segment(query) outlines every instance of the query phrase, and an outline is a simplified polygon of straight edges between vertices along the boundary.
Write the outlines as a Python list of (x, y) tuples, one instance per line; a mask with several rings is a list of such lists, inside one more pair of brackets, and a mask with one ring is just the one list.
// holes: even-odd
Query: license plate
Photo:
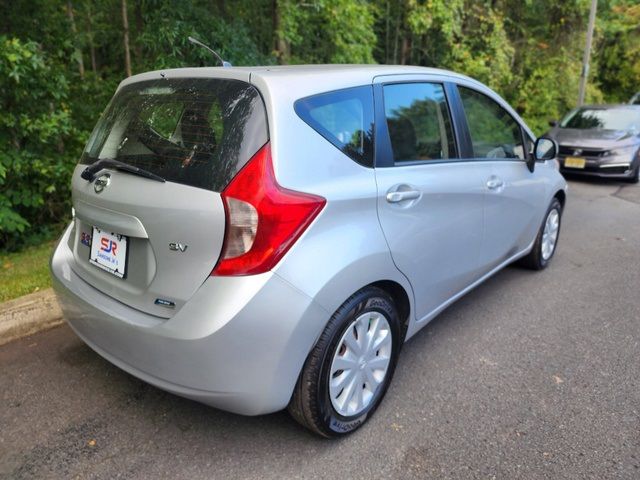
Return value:
[(127, 236), (106, 232), (94, 226), (92, 237), (90, 259), (90, 263), (120, 278), (124, 278), (126, 274), (126, 267), (128, 240)]
[(585, 167), (586, 161), (584, 158), (572, 157), (566, 157), (564, 162), (564, 166), (569, 168), (573, 168), (584, 169)]

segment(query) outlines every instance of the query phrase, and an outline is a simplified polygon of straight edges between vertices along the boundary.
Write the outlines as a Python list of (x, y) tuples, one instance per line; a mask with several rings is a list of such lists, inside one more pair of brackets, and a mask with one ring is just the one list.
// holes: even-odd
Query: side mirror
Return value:
[(558, 121), (556, 120), (549, 120), (549, 122), (548, 123), (550, 127), (557, 127), (558, 125)]
[(534, 153), (533, 155), (536, 161), (543, 161), (550, 160), (556, 158), (558, 153), (559, 149), (558, 145), (556, 141), (550, 138), (542, 137), (537, 139), (534, 145)]

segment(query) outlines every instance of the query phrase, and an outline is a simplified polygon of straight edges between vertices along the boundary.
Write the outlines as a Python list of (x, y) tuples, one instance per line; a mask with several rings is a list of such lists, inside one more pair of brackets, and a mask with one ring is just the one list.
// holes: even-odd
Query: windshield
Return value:
[(584, 129), (600, 129), (613, 130), (636, 131), (640, 130), (640, 110), (636, 108), (589, 108), (579, 109), (569, 114), (561, 123), (561, 128)]
[(224, 79), (161, 79), (131, 84), (121, 89), (113, 98), (90, 137), (80, 162), (84, 164), (91, 164), (101, 159), (113, 159), (151, 172), (169, 181), (220, 192), (235, 174), (268, 139), (266, 116), (262, 99), (254, 87), (244, 82)]

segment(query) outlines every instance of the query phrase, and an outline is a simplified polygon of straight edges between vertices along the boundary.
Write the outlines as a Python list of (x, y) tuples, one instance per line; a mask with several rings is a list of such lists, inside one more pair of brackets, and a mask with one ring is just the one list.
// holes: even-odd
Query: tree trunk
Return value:
[[(138, 0), (135, 4), (135, 12), (136, 38), (143, 34), (144, 26), (144, 19), (142, 9), (142, 2)], [(137, 40), (134, 44), (134, 51), (136, 59), (139, 65), (141, 64), (143, 59), (142, 56), (143, 55), (141, 43)]]
[(407, 33), (402, 39), (402, 43), (400, 63), (402, 65), (406, 65), (410, 60), (411, 56), (412, 44), (412, 40)]
[(390, 35), (390, 17), (391, 13), (390, 6), (390, 2), (387, 0), (386, 5), (386, 9), (385, 40), (385, 63), (390, 65), (390, 47), (389, 43)]
[(132, 76), (131, 66), (131, 62), (129, 42), (129, 28), (127, 8), (127, 4), (126, 0), (121, 0), (122, 13), (123, 29), (123, 39), (125, 55), (125, 68), (127, 77)]
[(222, 18), (228, 18), (227, 11), (224, 0), (216, 0), (215, 2), (218, 13)]
[(274, 48), (276, 55), (279, 64), (287, 64), (289, 60), (290, 52), (288, 43), (284, 37), (284, 33), (282, 31), (282, 11), (278, 0), (273, 0), (273, 20), (274, 42)]
[(78, 46), (78, 38), (76, 26), (74, 16), (72, 2), (69, 0), (67, 2), (67, 12), (70, 24), (74, 39), (73, 40), (76, 45), (75, 51), (77, 58), (80, 78), (84, 80), (84, 74), (85, 72), (83, 59), (81, 50)]
[(94, 36), (92, 28), (92, 21), (91, 4), (87, 2), (86, 6), (87, 10), (86, 9), (88, 36), (88, 40), (90, 52), (91, 65), (93, 73), (97, 75), (97, 64), (95, 47), (94, 42)]
[(400, 11), (396, 19), (395, 30), (394, 40), (393, 59), (393, 64), (397, 64), (398, 62), (398, 44), (400, 32), (401, 15)]

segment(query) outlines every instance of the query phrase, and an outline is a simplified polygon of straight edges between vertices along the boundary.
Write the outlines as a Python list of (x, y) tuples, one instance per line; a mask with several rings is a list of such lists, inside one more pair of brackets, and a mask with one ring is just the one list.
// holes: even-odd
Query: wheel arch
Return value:
[(558, 190), (554, 195), (554, 198), (557, 198), (559, 201), (563, 209), (564, 209), (566, 201), (566, 195), (565, 191), (561, 189), (562, 190)]
[(409, 294), (403, 286), (397, 282), (392, 280), (380, 280), (367, 285), (365, 288), (370, 286), (379, 288), (389, 294), (396, 305), (403, 327), (403, 341), (409, 326), (411, 310), (411, 304)]

